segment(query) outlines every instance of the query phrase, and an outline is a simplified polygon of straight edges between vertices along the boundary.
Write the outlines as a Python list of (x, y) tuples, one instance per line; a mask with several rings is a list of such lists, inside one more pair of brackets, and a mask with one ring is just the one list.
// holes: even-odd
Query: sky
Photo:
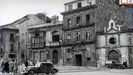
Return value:
[(0, 0), (0, 25), (3, 25), (11, 23), (17, 20), (18, 19), (19, 19), (28, 14), (32, 14), (41, 13), (45, 12), (47, 16), (52, 17), (50, 16), (57, 15), (61, 18), (58, 19), (62, 20), (62, 16), (63, 15), (59, 14), (65, 10), (64, 3), (66, 3), (70, 1), (73, 1), (71, 0)]

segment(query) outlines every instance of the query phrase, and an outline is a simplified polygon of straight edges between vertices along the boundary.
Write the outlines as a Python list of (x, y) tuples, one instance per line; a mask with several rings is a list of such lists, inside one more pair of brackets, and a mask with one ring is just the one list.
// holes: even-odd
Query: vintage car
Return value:
[(57, 70), (51, 62), (39, 62), (34, 66), (28, 66), (28, 68), (26, 70), (25, 74), (30, 74), (39, 73), (43, 73), (50, 74), (48, 73), (54, 74), (58, 72), (58, 68)]
[(105, 66), (108, 68), (113, 69), (125, 69), (126, 67), (122, 64), (115, 61), (108, 61)]

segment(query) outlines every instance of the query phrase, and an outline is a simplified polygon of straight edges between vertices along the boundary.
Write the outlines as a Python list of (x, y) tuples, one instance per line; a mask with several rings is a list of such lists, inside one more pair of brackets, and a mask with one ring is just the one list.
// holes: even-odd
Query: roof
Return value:
[(64, 4), (65, 5), (77, 2), (82, 1), (84, 0), (73, 0), (75, 1), (71, 1)]
[(19, 24), (24, 23), (22, 22), (26, 22), (25, 21), (30, 19), (30, 16), (35, 16), (41, 20), (42, 20), (47, 23), (50, 23), (51, 21), (51, 19), (44, 14), (42, 13), (38, 13), (36, 14), (30, 14), (26, 15), (23, 17), (9, 24), (4, 25), (0, 26), (0, 29), (4, 28), (9, 29), (17, 29), (15, 30), (19, 29)]
[(63, 24), (61, 20), (60, 22), (55, 24), (51, 23), (48, 23), (36, 25), (32, 25), (28, 26), (28, 29), (39, 28), (44, 27), (48, 27), (61, 25)]

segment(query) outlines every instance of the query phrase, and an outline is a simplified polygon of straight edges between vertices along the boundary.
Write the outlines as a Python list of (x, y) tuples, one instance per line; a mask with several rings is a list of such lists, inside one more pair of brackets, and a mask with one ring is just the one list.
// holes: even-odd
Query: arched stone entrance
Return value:
[(54, 50), (52, 54), (53, 54), (52, 59), (53, 64), (58, 64), (58, 51), (56, 50)]
[(107, 56), (108, 60), (114, 61), (119, 63), (120, 61), (121, 54), (117, 51), (116, 50), (113, 50), (109, 51)]

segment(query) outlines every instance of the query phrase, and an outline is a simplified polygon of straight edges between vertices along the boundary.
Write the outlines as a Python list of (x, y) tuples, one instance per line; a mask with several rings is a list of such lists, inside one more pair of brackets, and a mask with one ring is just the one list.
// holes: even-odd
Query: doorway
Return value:
[(52, 57), (53, 64), (56, 64), (54, 65), (58, 64), (58, 52), (59, 51), (55, 50), (53, 52), (53, 59)]
[(110, 50), (112, 51), (108, 52), (108, 60), (116, 61), (118, 64), (120, 61), (120, 56), (119, 52), (118, 52), (114, 50)]
[(82, 66), (82, 55), (81, 54), (77, 54), (76, 56), (75, 54), (75, 65), (78, 66)]

